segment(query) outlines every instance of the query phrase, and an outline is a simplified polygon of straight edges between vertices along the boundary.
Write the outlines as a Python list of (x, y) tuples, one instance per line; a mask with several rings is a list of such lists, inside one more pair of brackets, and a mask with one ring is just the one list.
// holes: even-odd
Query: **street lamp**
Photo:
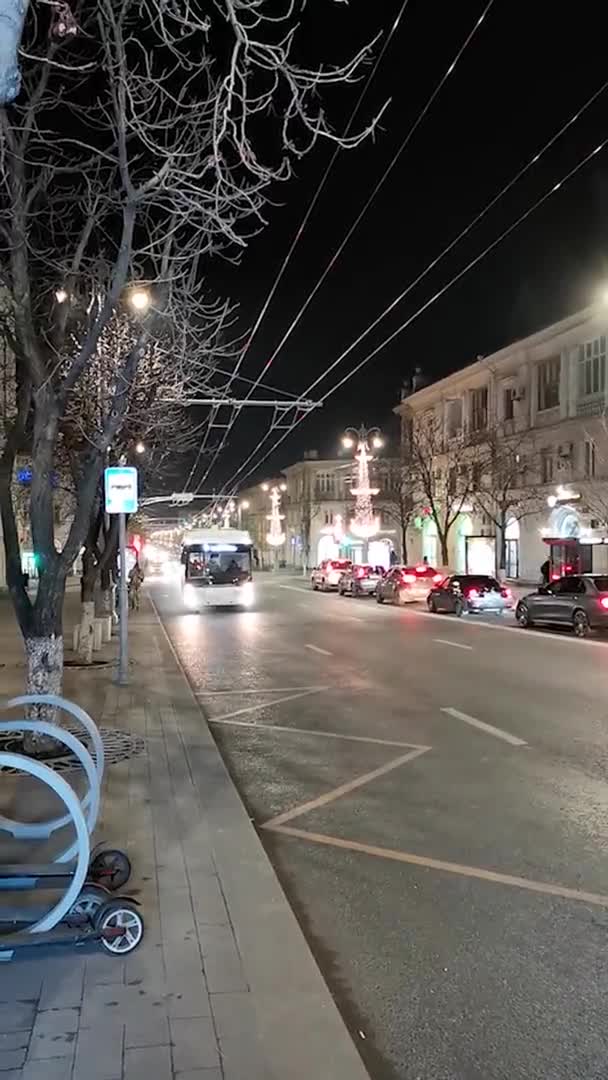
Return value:
[(145, 453), (146, 448), (143, 442), (142, 441), (138, 441), (135, 446), (135, 450), (136, 454), (141, 455)]
[[(372, 497), (378, 493), (379, 489), (370, 486), (369, 463), (372, 458), (369, 447), (370, 440), (373, 447), (378, 448), (384, 444), (378, 428), (367, 429), (362, 426), (357, 429), (353, 428), (348, 430), (343, 440), (343, 446), (354, 446), (356, 440), (357, 448), (355, 458), (357, 465), (357, 483), (350, 490), (355, 497), (355, 508), (354, 515), (350, 522), (350, 531), (359, 538), (365, 541), (376, 535), (380, 527), (379, 518), (374, 515)], [(352, 437), (348, 432), (352, 431)]]
[(149, 290), (139, 287), (131, 290), (128, 296), (128, 301), (130, 305), (137, 313), (142, 314), (146, 311), (150, 305), (151, 300)]
[(61, 287), (56, 290), (55, 295), (56, 301), (60, 304), (64, 303), (68, 297), (68, 292), (63, 288)]

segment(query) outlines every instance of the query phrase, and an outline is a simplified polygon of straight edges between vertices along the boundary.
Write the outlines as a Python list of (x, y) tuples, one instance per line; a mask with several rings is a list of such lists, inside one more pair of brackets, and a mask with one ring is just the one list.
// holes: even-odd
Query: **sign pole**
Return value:
[(118, 686), (128, 686), (128, 588), (126, 558), (126, 517), (125, 513), (119, 513), (119, 564), (120, 568), (119, 587), (119, 655), (117, 681)]
[(120, 569), (119, 588), (119, 651), (117, 681), (118, 686), (128, 686), (128, 573), (126, 561), (126, 515), (136, 514), (138, 507), (138, 483), (137, 470), (133, 467), (124, 465), (116, 467), (107, 467), (104, 471), (105, 512), (110, 515), (119, 515), (119, 565)]

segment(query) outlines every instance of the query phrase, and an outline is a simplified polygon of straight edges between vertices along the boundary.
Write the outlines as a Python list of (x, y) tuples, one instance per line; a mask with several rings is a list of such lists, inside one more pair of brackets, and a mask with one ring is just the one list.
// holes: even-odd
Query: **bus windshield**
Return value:
[(188, 551), (188, 556), (186, 576), (188, 580), (196, 580), (216, 585), (227, 584), (238, 584), (251, 578), (251, 556), (249, 548), (239, 545), (229, 545), (221, 546), (205, 545), (204, 549)]

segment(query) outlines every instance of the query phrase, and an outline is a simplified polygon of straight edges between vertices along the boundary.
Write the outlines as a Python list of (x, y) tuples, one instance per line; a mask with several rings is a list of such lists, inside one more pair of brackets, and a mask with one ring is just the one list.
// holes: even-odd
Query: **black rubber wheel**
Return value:
[(114, 892), (124, 886), (130, 878), (132, 869), (130, 861), (127, 855), (119, 849), (107, 849), (102, 851), (92, 859), (89, 869), (89, 875), (92, 881), (105, 887)]
[(524, 629), (531, 628), (533, 624), (529, 614), (529, 610), (525, 604), (521, 603), (517, 606), (516, 613), (516, 620), (519, 626)]
[(100, 942), (103, 948), (112, 955), (119, 956), (127, 955), (135, 950), (140, 944), (144, 934), (144, 924), (143, 919), (138, 908), (132, 901), (115, 898), (102, 906), (97, 912), (95, 918), (95, 929), (100, 935)]
[(433, 597), (427, 598), (427, 604), (428, 610), (432, 613), (437, 614), (437, 608), (436, 601)]
[(377, 593), (376, 594), (376, 600), (378, 604), (382, 604), (384, 603), (384, 599), (379, 592)]
[(459, 618), (463, 616), (464, 610), (464, 605), (462, 601), (458, 600), (455, 605), (454, 614)]
[(584, 610), (580, 609), (574, 612), (572, 619), (574, 633), (577, 637), (584, 638), (590, 633), (590, 626), (588, 618)]

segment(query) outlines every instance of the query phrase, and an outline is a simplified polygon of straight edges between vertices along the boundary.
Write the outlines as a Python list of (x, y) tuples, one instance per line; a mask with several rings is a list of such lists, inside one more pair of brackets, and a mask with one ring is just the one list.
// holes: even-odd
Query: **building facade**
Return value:
[[(455, 572), (492, 572), (503, 570), (507, 578), (537, 582), (541, 566), (550, 554), (556, 569), (564, 569), (576, 557), (578, 570), (607, 569), (608, 535), (608, 390), (606, 351), (608, 336), (608, 307), (598, 305), (565, 319), (406, 396), (396, 410), (401, 418), (406, 459), (412, 438), (432, 421), (439, 436), (434, 445), (437, 460), (433, 464), (436, 503), (459, 508), (448, 535), (448, 567)], [(408, 533), (411, 556), (442, 567), (441, 543), (427, 485), (415, 493), (417, 512)], [(497, 528), (496, 504), (501, 501), (507, 510), (501, 533)], [(504, 458), (510, 454), (513, 466), (510, 478), (504, 474)], [(415, 461), (418, 442), (410, 453), (413, 474), (419, 475)], [(503, 461), (503, 476), (497, 476), (496, 460)], [(499, 490), (509, 479), (511, 491)]]
[[(238, 498), (240, 522), (251, 533), (261, 568), (269, 568), (277, 563), (306, 571), (326, 558), (342, 556), (361, 562), (365, 558), (371, 562), (388, 566), (400, 553), (400, 528), (398, 504), (394, 494), (399, 463), (391, 459), (372, 460), (371, 471), (373, 485), (379, 489), (373, 500), (379, 523), (379, 532), (366, 543), (351, 534), (349, 527), (355, 501), (350, 491), (353, 484), (353, 458), (320, 459), (316, 451), (307, 451), (302, 460), (283, 469), (280, 476), (268, 479), (265, 483), (241, 491)], [(280, 514), (286, 541), (277, 549), (268, 544), (270, 504), (269, 494), (272, 487), (282, 485)]]

